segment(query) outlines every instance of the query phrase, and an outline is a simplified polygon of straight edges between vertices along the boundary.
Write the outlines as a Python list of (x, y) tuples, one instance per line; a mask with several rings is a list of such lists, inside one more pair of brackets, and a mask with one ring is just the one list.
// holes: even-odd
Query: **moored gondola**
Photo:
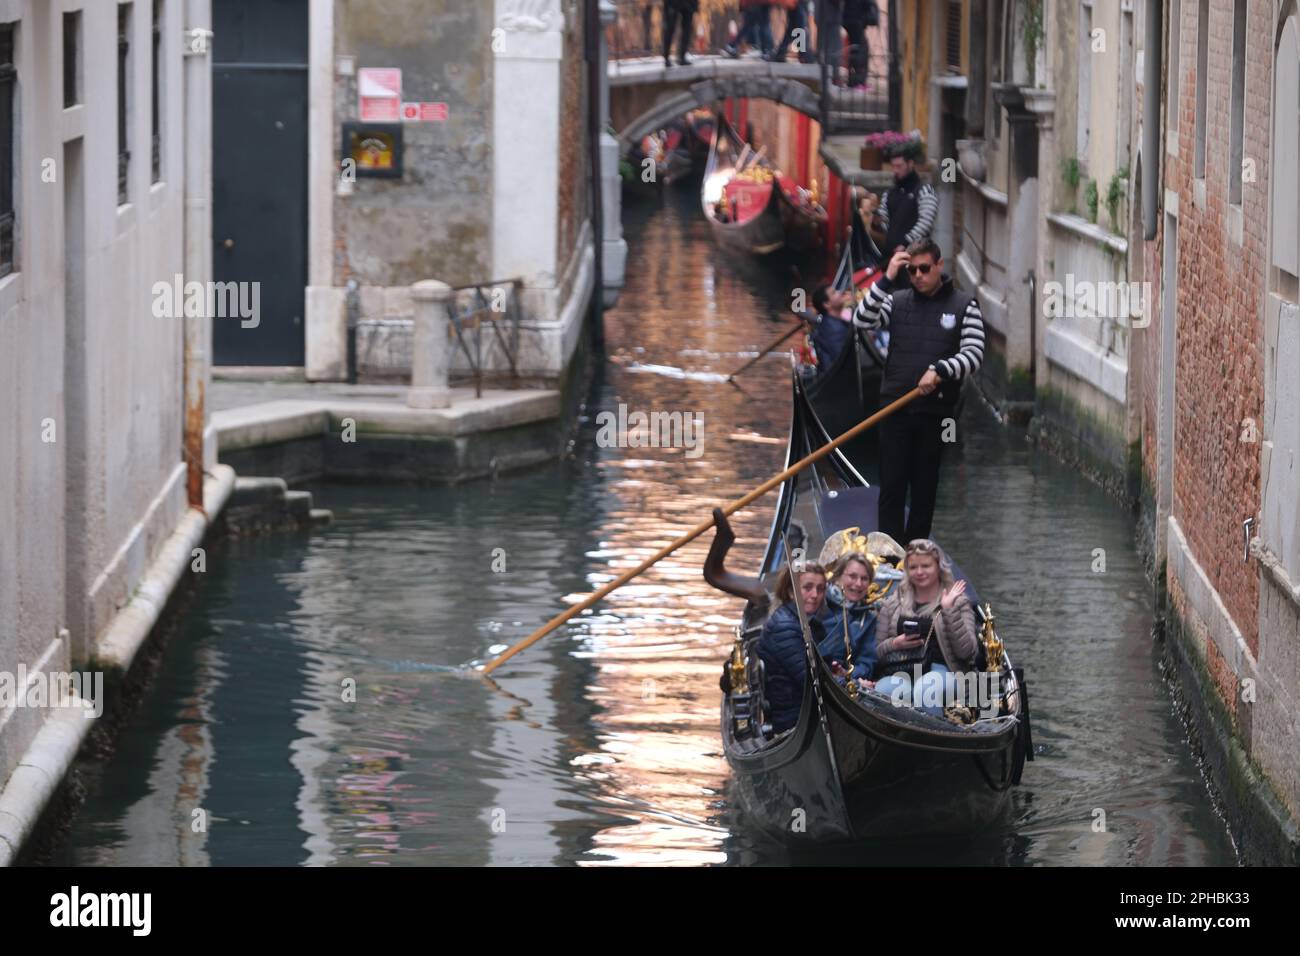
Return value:
[[(911, 834), (972, 833), (995, 824), (1008, 805), (1011, 786), (1019, 782), (1025, 759), (1032, 759), (1027, 694), (1022, 673), (1013, 669), (994, 628), (990, 611), (981, 607), (968, 578), (967, 593), (983, 621), (980, 670), (994, 660), (996, 707), (969, 723), (935, 717), (868, 691), (850, 692), (835, 679), (804, 633), (807, 667), (801, 710), (796, 726), (773, 737), (763, 723), (763, 671), (755, 648), (769, 607), (751, 597), (744, 609), (721, 706), (721, 728), (725, 755), (733, 771), (735, 788), (749, 822), (785, 843), (832, 843)], [(781, 489), (760, 579), (767, 588), (795, 549), (816, 556), (831, 533), (852, 526), (864, 534), (876, 526), (877, 493), (838, 450), (790, 478)], [(787, 463), (791, 464), (828, 440), (796, 377)], [(742, 592), (721, 582), (721, 556), (711, 551), (709, 581), (733, 593)]]
[(784, 249), (797, 253), (810, 251), (820, 246), (827, 212), (803, 190), (782, 174), (760, 151), (755, 152), (745, 143), (722, 115), (715, 116), (714, 131), (701, 189), (702, 209), (716, 238), (723, 244), (757, 254), (765, 254)]

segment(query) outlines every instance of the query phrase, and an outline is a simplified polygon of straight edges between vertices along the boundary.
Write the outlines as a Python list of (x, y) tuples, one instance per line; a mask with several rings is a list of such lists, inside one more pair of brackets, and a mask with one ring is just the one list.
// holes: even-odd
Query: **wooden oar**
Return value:
[[(626, 571), (525, 638), (503, 652), (486, 665), (481, 674), (489, 675), (509, 659), (527, 648), (637, 576), (665, 557), (696, 538), (714, 525), (711, 517), (654, 554), (634, 568)], [(920, 396), (919, 387), (914, 389), (771, 478), (742, 497), (732, 502), (722, 509), (724, 514), (729, 516), (778, 486), (807, 466), (819, 460)]]
[(740, 374), (755, 364), (777, 347), (803, 328), (802, 320), (801, 323), (789, 329), (765, 348), (761, 352), (728, 376), (726, 381), (732, 381)]

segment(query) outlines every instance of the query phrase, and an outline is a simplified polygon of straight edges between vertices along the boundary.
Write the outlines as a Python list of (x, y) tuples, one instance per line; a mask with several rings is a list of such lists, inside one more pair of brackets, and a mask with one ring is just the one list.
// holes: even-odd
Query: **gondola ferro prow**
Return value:
[(1001, 670), (1003, 665), (1003, 643), (996, 633), (995, 628), (995, 617), (990, 604), (986, 602), (981, 608), (981, 615), (983, 619), (981, 638), (985, 648), (987, 657), (986, 670), (995, 672)]
[[(991, 673), (1000, 674), (1004, 667), (1004, 646), (995, 629), (995, 617), (990, 602), (978, 606), (982, 621), (981, 640), (985, 650), (986, 658), (985, 671)], [(998, 702), (1000, 712), (1008, 702), (1001, 691), (999, 680)]]

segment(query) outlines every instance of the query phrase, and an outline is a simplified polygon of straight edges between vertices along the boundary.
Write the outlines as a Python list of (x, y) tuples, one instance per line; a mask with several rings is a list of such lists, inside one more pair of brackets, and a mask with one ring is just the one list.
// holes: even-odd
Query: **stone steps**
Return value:
[(247, 476), (237, 478), (228, 504), (223, 514), (223, 519), (227, 533), (240, 536), (272, 531), (301, 529), (327, 523), (332, 520), (332, 513), (326, 509), (314, 508), (312, 492), (290, 489), (284, 479), (277, 477)]

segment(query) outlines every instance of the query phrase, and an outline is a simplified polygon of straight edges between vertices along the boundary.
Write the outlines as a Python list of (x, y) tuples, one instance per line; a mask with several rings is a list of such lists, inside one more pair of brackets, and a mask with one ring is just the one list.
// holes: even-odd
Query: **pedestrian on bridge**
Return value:
[(665, 67), (671, 67), (672, 63), (670, 55), (673, 37), (676, 30), (680, 26), (679, 54), (677, 62), (681, 65), (688, 65), (687, 51), (691, 40), (693, 18), (698, 9), (698, 0), (664, 0), (663, 17), (663, 35), (662, 48)]
[(734, 59), (740, 56), (740, 47), (744, 42), (752, 48), (757, 46), (765, 58), (770, 58), (775, 47), (770, 24), (772, 3), (767, 0), (739, 0), (739, 5), (743, 16), (741, 28), (734, 42), (723, 47), (723, 52)]
[(879, 24), (879, 9), (875, 0), (844, 0), (842, 21), (850, 43), (849, 58), (850, 59), (848, 85), (852, 89), (867, 89), (869, 70), (870, 49), (866, 34), (867, 27)]
[[(774, 62), (785, 62), (787, 52), (793, 44), (800, 62), (807, 63), (812, 62), (813, 58), (810, 48), (806, 4), (806, 0), (778, 0), (778, 5), (786, 10), (786, 28), (783, 37), (774, 54), (767, 58)], [(797, 37), (795, 31), (802, 31)]]

